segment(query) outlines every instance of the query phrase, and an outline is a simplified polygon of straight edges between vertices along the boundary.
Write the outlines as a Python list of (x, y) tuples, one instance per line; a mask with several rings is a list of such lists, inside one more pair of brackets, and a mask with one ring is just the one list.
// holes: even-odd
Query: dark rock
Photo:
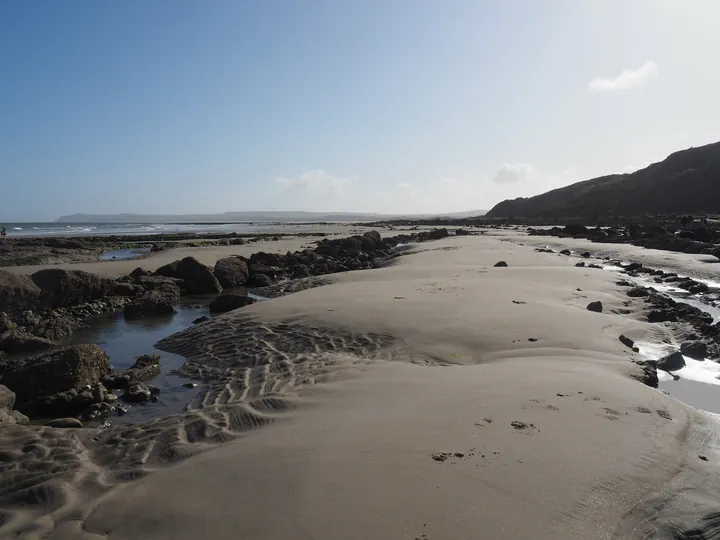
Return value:
[(151, 396), (159, 395), (161, 391), (162, 390), (158, 387), (153, 385), (147, 385), (147, 387), (151, 394)]
[(640, 361), (635, 363), (640, 366), (641, 372), (634, 377), (640, 381), (653, 388), (657, 388), (659, 384), (659, 381), (657, 373), (657, 361)]
[(155, 376), (159, 374), (161, 369), (160, 359), (160, 355), (142, 355), (137, 357), (133, 366), (124, 372), (125, 374), (130, 375), (131, 380), (138, 381), (142, 381)]
[(652, 323), (671, 322), (677, 322), (678, 318), (676, 314), (671, 310), (667, 309), (657, 309), (652, 311), (647, 314), (648, 322)]
[(149, 276), (150, 272), (140, 267), (136, 267), (129, 275), (134, 279), (143, 276)]
[(559, 253), (566, 256), (570, 256), (572, 251), (565, 249), (559, 252)]
[(95, 384), (110, 371), (109, 357), (106, 352), (96, 345), (85, 344), (64, 347), (34, 356), (14, 366), (2, 374), (2, 382), (16, 393), (19, 401), (24, 401), (43, 396), (48, 396), (70, 390), (81, 391), (87, 386)]
[(188, 292), (192, 294), (204, 294), (217, 293), (221, 291), (222, 287), (210, 268), (201, 263), (192, 257), (186, 257), (179, 262), (177, 269), (177, 276), (185, 281)]
[(508, 267), (508, 266), (507, 262), (503, 261), (499, 261), (493, 266), (496, 267)]
[(380, 233), (378, 231), (372, 230), (373, 231), (368, 231), (363, 234), (363, 237), (370, 238), (376, 242), (381, 242), (382, 240)]
[(720, 259), (720, 246), (719, 246), (712, 250), (711, 254), (715, 257), (719, 259)]
[(338, 255), (339, 247), (333, 244), (326, 240), (322, 241), (328, 243), (322, 243), (315, 248), (315, 252), (320, 255), (330, 257), (334, 257)]
[(709, 290), (710, 290), (708, 285), (704, 283), (696, 282), (689, 287), (688, 290), (691, 294), (697, 294), (709, 292)]
[(586, 265), (586, 263), (581, 261), (581, 262), (576, 263), (575, 266), (576, 267), (585, 267)]
[(94, 403), (85, 410), (82, 415), (84, 419), (88, 420), (92, 420), (99, 417), (103, 417), (110, 416), (114, 411), (113, 406), (108, 403), (101, 402), (99, 403)]
[(202, 316), (193, 320), (193, 324), (199, 324), (206, 321), (210, 320), (212, 319), (208, 316)]
[(619, 338), (620, 342), (627, 347), (632, 349), (636, 346), (635, 345), (633, 340), (624, 335), (620, 335)]
[(139, 295), (143, 293), (143, 287), (129, 283), (125, 282), (118, 282), (115, 286), (113, 291), (115, 295), (119, 296), (128, 297), (134, 297)]
[(47, 426), (55, 428), (82, 428), (83, 426), (82, 422), (75, 418), (60, 418), (50, 421)]
[(581, 225), (573, 224), (569, 224), (565, 226), (563, 231), (565, 235), (574, 236), (572, 237), (579, 236), (583, 237), (587, 235), (588, 231), (587, 227)]
[(681, 354), (690, 358), (697, 360), (703, 360), (707, 358), (708, 354), (708, 346), (705, 342), (699, 341), (690, 341), (682, 344), (680, 350)]
[(659, 360), (657, 364), (658, 368), (667, 371), (676, 371), (682, 368), (686, 365), (683, 356), (680, 352), (675, 352)]
[(126, 318), (137, 318), (145, 316), (171, 314), (175, 312), (174, 306), (179, 300), (179, 288), (166, 290), (152, 290), (133, 300), (124, 307), (124, 314)]
[(599, 301), (595, 301), (590, 303), (587, 306), (587, 310), (592, 312), (601, 313), (602, 313), (603, 309), (603, 303)]
[(253, 274), (250, 275), (246, 284), (247, 287), (256, 288), (264, 287), (272, 285), (273, 281), (270, 277), (264, 274)]
[(214, 270), (215, 275), (220, 283), (222, 287), (229, 288), (240, 286), (246, 283), (249, 274), (247, 264), (241, 259), (237, 257), (229, 257), (218, 260), (215, 265)]
[(633, 284), (626, 280), (618, 280), (620, 281), (616, 281), (616, 285), (622, 287), (632, 287), (633, 285)]
[(597, 269), (603, 269), (603, 267), (597, 264), (592, 263), (587, 265), (588, 268)]
[(140, 382), (131, 383), (127, 391), (123, 394), (122, 399), (128, 402), (135, 403), (139, 403), (149, 401), (151, 396), (151, 393), (147, 386)]
[(23, 275), (17, 275), (0, 269), (0, 305), (3, 310), (11, 315), (23, 312), (37, 307), (41, 292), (39, 287), (34, 283), (30, 277)]
[(643, 265), (639, 263), (631, 263), (627, 265), (622, 268), (627, 272), (635, 272), (643, 268)]
[(197, 387), (197, 383), (189, 382), (188, 383), (184, 383), (182, 386), (186, 388), (192, 389), (196, 387)]
[(644, 287), (636, 287), (627, 292), (627, 296), (634, 298), (646, 297), (650, 295), (650, 290)]
[(250, 266), (256, 266), (260, 265), (267, 266), (278, 267), (282, 265), (282, 261), (280, 256), (276, 254), (272, 253), (259, 252), (251, 255), (250, 260)]
[(131, 375), (126, 372), (122, 372), (118, 373), (113, 373), (107, 376), (102, 379), (102, 384), (108, 389), (114, 390), (115, 389), (127, 389), (132, 381)]
[(235, 238), (230, 240), (230, 245), (236, 246), (237, 245), (245, 245), (246, 243), (246, 241), (242, 238)]
[(163, 277), (174, 278), (179, 277), (178, 272), (178, 268), (180, 261), (178, 260), (162, 266), (155, 271), (154, 275)]
[(591, 257), (591, 253), (586, 251), (581, 254), (581, 257), (585, 258), (589, 258)]
[(222, 294), (210, 303), (209, 307), (210, 313), (223, 313), (250, 305), (255, 303), (255, 299), (245, 295), (230, 293)]
[(147, 290), (164, 289), (170, 290), (171, 289), (177, 289), (177, 294), (180, 294), (180, 283), (184, 284), (184, 282), (178, 278), (174, 278), (161, 276), (141, 276), (135, 279), (135, 283), (139, 286)]
[(110, 279), (77, 270), (65, 270), (53, 268), (38, 271), (31, 275), (32, 280), (41, 290), (39, 301), (40, 306), (51, 309), (76, 305), (101, 299), (113, 292), (116, 282)]
[(55, 347), (56, 343), (48, 339), (38, 337), (13, 330), (0, 335), (0, 351), (10, 354), (35, 353)]

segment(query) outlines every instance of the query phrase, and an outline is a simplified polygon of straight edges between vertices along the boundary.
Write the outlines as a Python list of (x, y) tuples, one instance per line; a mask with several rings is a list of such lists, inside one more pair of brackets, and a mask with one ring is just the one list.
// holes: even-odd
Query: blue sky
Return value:
[(0, 220), (46, 220), (63, 214), (131, 212), (164, 213), (276, 210), (435, 212), (487, 209), (504, 198), (530, 195), (593, 176), (637, 169), (678, 149), (720, 140), (720, 72), (718, 66), (720, 3), (713, 0), (546, 0), (345, 0), (189, 1), (185, 0), (102, 2), (75, 0), (71, 2), (0, 2)]

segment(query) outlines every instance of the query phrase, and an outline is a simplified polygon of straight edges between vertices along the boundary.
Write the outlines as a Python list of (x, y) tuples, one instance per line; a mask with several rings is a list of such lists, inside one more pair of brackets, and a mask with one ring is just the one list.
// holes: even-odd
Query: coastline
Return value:
[[(415, 246), (390, 267), (323, 276), (330, 284), (233, 311), (162, 341), (162, 348), (187, 357), (185, 371), (210, 386), (200, 405), (173, 417), (102, 433), (8, 426), (0, 444), (12, 457), (9, 478), (31, 465), (11, 448), (30, 440), (53, 456), (70, 440), (80, 453), (63, 473), (2, 491), (5, 502), (27, 499), (28, 493), (47, 493), (45, 505), (22, 508), (6, 504), (5, 531), (52, 532), (51, 538), (111, 537), (195, 538), (209, 535), (286, 538), (288, 529), (298, 538), (436, 537), (471, 538), (480, 530), (490, 537), (581, 538), (671, 538), (672, 527), (687, 531), (716, 504), (706, 479), (717, 464), (715, 419), (633, 379), (642, 377), (639, 357), (617, 340), (624, 333), (659, 341), (672, 339), (671, 330), (641, 321), (642, 304), (628, 299), (612, 273), (575, 268), (573, 259), (537, 252), (495, 237), (455, 237)], [(599, 299), (606, 306), (602, 314), (588, 312), (586, 304)], [(124, 269), (125, 261), (99, 264)], [(207, 249), (205, 261), (219, 253)], [(508, 268), (493, 268), (502, 259)]]

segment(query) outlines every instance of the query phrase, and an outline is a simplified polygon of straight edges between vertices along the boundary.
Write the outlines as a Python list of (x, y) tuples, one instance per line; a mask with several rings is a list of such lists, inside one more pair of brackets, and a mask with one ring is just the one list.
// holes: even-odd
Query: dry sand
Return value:
[[(133, 539), (259, 538), (264, 539), (601, 539), (688, 538), (676, 535), (697, 527), (696, 538), (712, 538), (717, 530), (717, 420), (638, 382), (637, 357), (617, 340), (622, 333), (650, 340), (669, 339), (666, 327), (639, 322), (640, 300), (628, 304), (612, 273), (573, 267), (573, 261), (495, 238), (464, 237), (423, 244), (389, 268), (331, 276), (334, 283), (232, 312), (165, 340), (163, 347), (188, 357), (186, 372), (205, 380), (209, 391), (186, 413), (144, 425), (101, 433), (13, 427), (2, 432), (2, 500), (16, 502), (1, 518), (0, 536)], [(585, 310), (592, 299), (605, 304), (602, 315)], [(492, 268), (498, 260), (506, 260), (509, 268)]]

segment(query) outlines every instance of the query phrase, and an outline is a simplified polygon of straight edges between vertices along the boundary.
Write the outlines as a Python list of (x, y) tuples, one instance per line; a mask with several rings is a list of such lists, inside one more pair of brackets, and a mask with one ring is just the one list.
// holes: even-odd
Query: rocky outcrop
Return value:
[(186, 285), (188, 292), (192, 294), (209, 294), (221, 292), (222, 287), (210, 268), (202, 264), (193, 257), (186, 257), (179, 262), (177, 266), (177, 277), (183, 279)]
[(9, 354), (17, 354), (34, 353), (52, 348), (57, 344), (50, 340), (21, 332), (16, 330), (12, 330), (0, 335), (0, 351)]
[(708, 355), (708, 346), (705, 342), (701, 341), (690, 341), (682, 343), (680, 351), (683, 355), (696, 360), (704, 360)]
[(0, 308), (11, 315), (36, 308), (40, 297), (40, 289), (33, 281), (30, 277), (23, 275), (17, 275), (0, 269)]
[(223, 313), (243, 307), (255, 303), (255, 299), (245, 295), (227, 293), (220, 295), (210, 303), (209, 307), (210, 313)]
[(180, 295), (178, 288), (167, 287), (149, 290), (126, 305), (123, 312), (125, 317), (130, 319), (156, 315), (167, 315), (175, 312), (174, 306), (179, 301)]
[(116, 283), (112, 280), (83, 271), (73, 270), (74, 271), (51, 268), (38, 271), (31, 275), (32, 280), (40, 289), (39, 305), (44, 308), (50, 309), (73, 306), (104, 298), (113, 292)]
[(659, 369), (666, 371), (676, 371), (686, 366), (685, 360), (683, 356), (680, 352), (675, 352), (671, 354), (666, 356), (658, 361), (657, 365)]
[(227, 257), (217, 261), (214, 268), (214, 274), (223, 288), (229, 288), (241, 286), (245, 284), (249, 275), (248, 267), (245, 261), (238, 257)]
[[(22, 361), (6, 362), (0, 366), (0, 381), (16, 394), (18, 409), (32, 416), (36, 414), (42, 415), (55, 413), (64, 414), (68, 411), (81, 409), (93, 402), (92, 388), (97, 385), (102, 377), (109, 373), (111, 369), (108, 356), (98, 345), (74, 345), (49, 351)], [(89, 393), (86, 404), (81, 398), (83, 393)]]

